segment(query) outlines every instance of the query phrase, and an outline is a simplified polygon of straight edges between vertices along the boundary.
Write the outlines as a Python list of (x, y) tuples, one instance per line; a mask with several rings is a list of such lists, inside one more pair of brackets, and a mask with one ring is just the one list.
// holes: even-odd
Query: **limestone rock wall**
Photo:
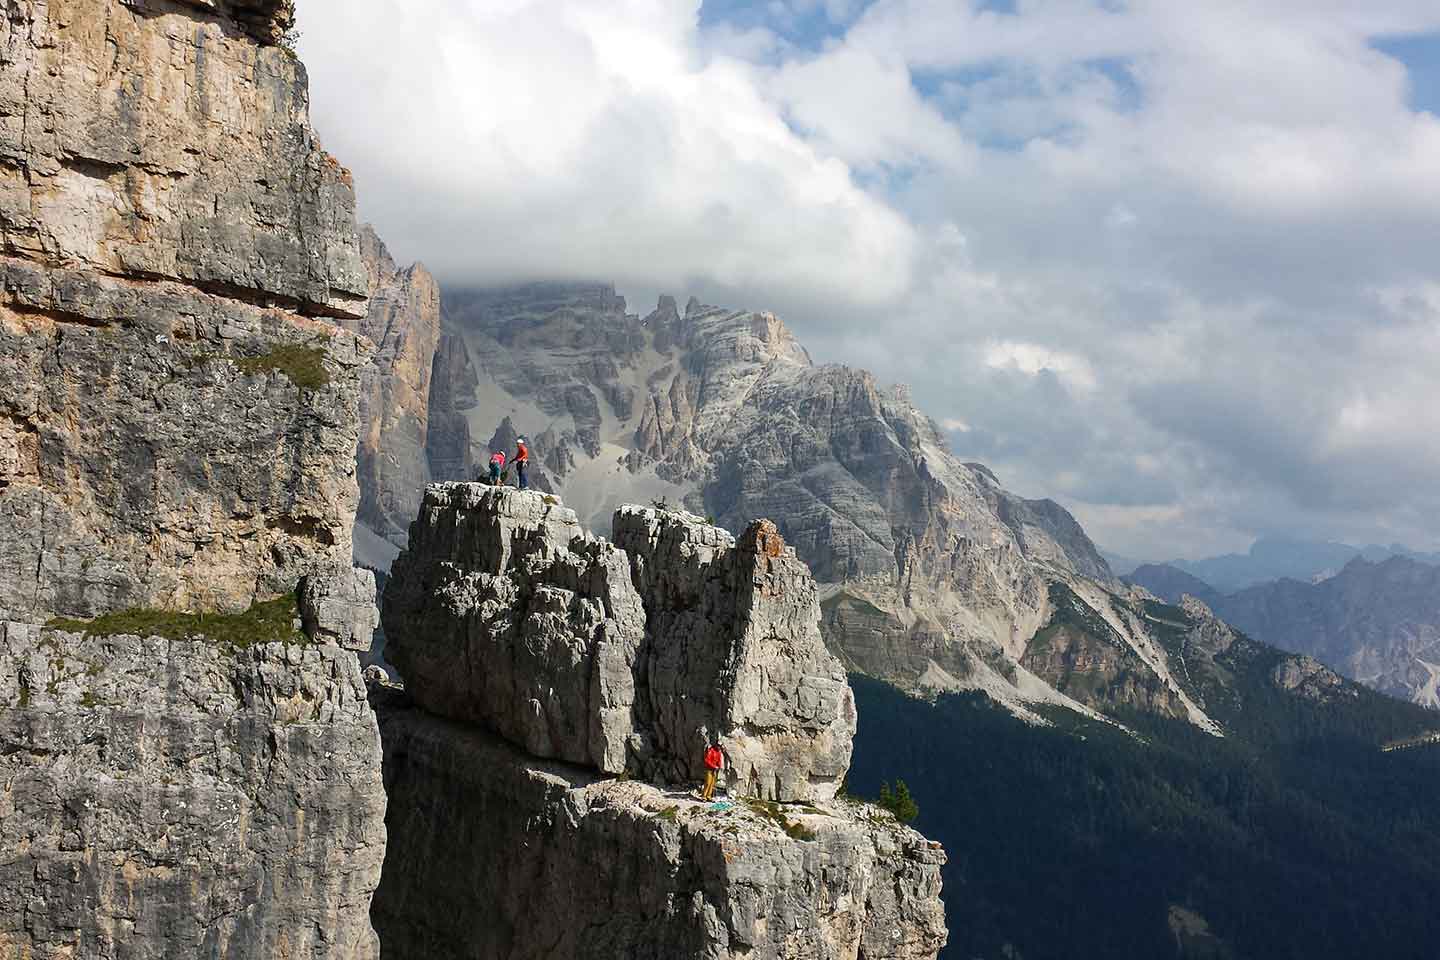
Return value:
[(363, 373), (360, 396), (361, 429), (357, 457), (360, 498), (356, 521), (399, 546), (403, 546), (410, 521), (415, 517), (424, 487), (430, 478), (426, 453), (432, 368), (440, 335), (440, 304), (438, 284), (421, 263), (400, 270), (375, 231), (367, 224), (360, 231), (370, 290), (369, 310), (363, 321), (344, 321), (346, 328), (363, 335), (377, 346), (373, 362)]
[(220, 956), (236, 958), (375, 958), (378, 946), (367, 915), (385, 847), (379, 741), (354, 654), (335, 646), (273, 643), (240, 650), (204, 639), (93, 638), (11, 622), (0, 625), (0, 954), (50, 960)]
[(729, 761), (728, 782), (745, 795), (790, 798), (830, 797), (848, 768), (856, 720), (853, 698), (839, 661), (827, 651), (819, 630), (820, 615), (814, 579), (770, 521), (755, 521), (737, 540), (687, 514), (627, 506), (616, 512), (613, 525), (615, 543), (628, 554), (647, 615), (645, 678), (657, 751), (678, 759), (663, 774), (682, 780), (703, 775), (699, 761), (707, 735), (717, 734)]
[(123, 606), (239, 609), (291, 589), (303, 574), (348, 560), (357, 489), (354, 471), (357, 390), (370, 345), (317, 317), (363, 317), (368, 286), (356, 236), (350, 175), (321, 149), (310, 126), (304, 67), (272, 40), (289, 24), (289, 3), (262, 0), (12, 0), (0, 18), (0, 594), (16, 613), (38, 620), (55, 613), (83, 616)]
[(577, 960), (740, 960), (917, 960), (934, 957), (947, 938), (939, 893), (944, 851), (884, 813), (844, 800), (769, 811), (741, 802), (721, 810), (643, 782), (602, 779), (582, 769), (537, 761), (493, 735), (429, 715), (382, 691), (376, 701), (384, 741), (390, 851), (372, 913), (387, 958), (438, 960), (538, 960), (561, 957)]
[[(369, 645), (375, 582), (351, 569), (358, 393), (372, 345), (333, 321), (365, 316), (368, 288), (356, 233), (350, 175), (321, 149), (309, 124), (305, 69), (275, 42), (292, 23), (289, 0), (11, 0), (0, 7), (0, 954), (42, 960), (143, 960), (162, 957), (375, 958), (378, 946), (367, 915), (384, 852), (380, 743), (352, 648)], [(243, 631), (181, 639), (101, 636), (39, 626), (55, 615), (84, 618), (130, 608), (232, 613), (294, 592), (302, 580), (304, 617), (320, 642), (301, 642), (280, 599), (275, 630), (297, 642), (263, 643)]]
[(410, 694), (429, 712), (493, 729), (536, 757), (561, 759), (612, 773), (626, 772), (671, 782), (698, 778), (705, 744), (718, 738), (730, 759), (726, 774), (734, 788), (771, 799), (808, 800), (832, 797), (849, 763), (855, 720), (853, 699), (840, 664), (823, 646), (814, 580), (770, 524), (758, 523), (737, 542), (726, 532), (684, 513), (625, 507), (615, 515), (615, 544), (587, 536), (573, 512), (546, 495), (468, 483), (430, 485), (406, 550), (392, 566), (383, 607), (388, 659), (403, 673)]

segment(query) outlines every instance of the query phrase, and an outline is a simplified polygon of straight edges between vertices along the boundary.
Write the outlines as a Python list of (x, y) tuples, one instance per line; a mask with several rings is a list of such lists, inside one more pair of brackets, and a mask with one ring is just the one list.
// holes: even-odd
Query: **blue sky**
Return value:
[(1426, 111), (1440, 116), (1440, 31), (1405, 36), (1376, 38), (1373, 43), (1376, 49), (1402, 62), (1407, 69), (1409, 81), (1409, 102), (1413, 109)]
[(818, 358), (871, 367), (883, 380), (906, 382), (961, 456), (987, 462), (1013, 490), (1065, 503), (1103, 546), (1141, 559), (1218, 553), (1270, 534), (1440, 548), (1440, 405), (1433, 402), (1440, 344), (1440, 5), (1431, 0), (1110, 0), (1019, 0), (1012, 4), (933, 0), (506, 0), (434, 0), (422, 10), (399, 0), (307, 0), (299, 12), (316, 122), (328, 148), (354, 169), (361, 208), (400, 258), (423, 260), (452, 287), (548, 276), (612, 280), (640, 311), (660, 292), (780, 313)]

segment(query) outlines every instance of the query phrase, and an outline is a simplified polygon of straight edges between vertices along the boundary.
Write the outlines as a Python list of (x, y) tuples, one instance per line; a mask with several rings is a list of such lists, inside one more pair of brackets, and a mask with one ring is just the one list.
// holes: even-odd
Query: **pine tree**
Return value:
[(890, 809), (901, 822), (908, 823), (913, 821), (918, 815), (919, 811), (918, 806), (913, 799), (907, 785), (903, 779), (897, 779)]
[(890, 812), (901, 822), (908, 823), (914, 820), (918, 815), (919, 810), (904, 780), (897, 778), (893, 791), (888, 782), (882, 782), (877, 801), (877, 805)]

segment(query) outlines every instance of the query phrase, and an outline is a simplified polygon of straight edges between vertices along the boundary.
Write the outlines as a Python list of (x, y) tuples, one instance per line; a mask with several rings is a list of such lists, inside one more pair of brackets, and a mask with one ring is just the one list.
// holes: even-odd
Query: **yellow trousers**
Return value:
[(705, 778), (704, 786), (701, 793), (702, 798), (706, 800), (712, 799), (717, 779), (717, 771), (713, 770), (707, 770)]

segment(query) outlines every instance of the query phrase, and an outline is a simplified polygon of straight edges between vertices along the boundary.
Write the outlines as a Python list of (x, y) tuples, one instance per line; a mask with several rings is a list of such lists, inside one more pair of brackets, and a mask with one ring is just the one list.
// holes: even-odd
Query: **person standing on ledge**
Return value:
[(499, 486), (502, 482), (502, 473), (506, 459), (506, 454), (502, 451), (494, 451), (491, 456), (489, 462), (489, 477), (491, 486)]
[(704, 762), (706, 770), (704, 785), (701, 794), (701, 798), (706, 801), (712, 800), (719, 772), (722, 768), (724, 763), (723, 753), (720, 744), (717, 742), (710, 745), (704, 753)]
[(527, 472), (529, 455), (525, 437), (519, 435), (516, 440), (516, 452), (512, 461), (517, 474), (517, 482), (518, 488), (523, 490), (528, 488)]

